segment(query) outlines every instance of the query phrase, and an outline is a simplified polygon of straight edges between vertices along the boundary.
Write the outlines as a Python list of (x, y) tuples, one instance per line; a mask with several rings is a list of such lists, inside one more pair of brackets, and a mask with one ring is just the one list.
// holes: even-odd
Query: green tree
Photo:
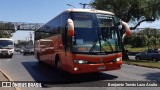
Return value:
[(159, 37), (160, 33), (160, 30), (150, 28), (146, 28), (144, 29), (139, 31), (137, 34), (145, 35), (156, 36), (158, 35)]
[(142, 47), (147, 46), (148, 41), (147, 43), (147, 38), (144, 34), (144, 36), (140, 35), (142, 36), (136, 36), (132, 37), (131, 43), (130, 43), (132, 47)]
[(16, 45), (14, 46), (18, 47), (22, 47), (28, 45), (29, 41), (22, 40), (18, 40)]
[(93, 2), (91, 4), (93, 7), (94, 8), (102, 10), (105, 10), (113, 12), (116, 16), (122, 19), (123, 21), (128, 22), (132, 20), (139, 19), (143, 16), (143, 18), (146, 18), (146, 20), (154, 19), (159, 18), (160, 14), (160, 0), (93, 0)]
[(129, 45), (133, 47), (144, 47), (148, 46), (148, 47), (153, 49), (154, 48), (158, 48), (159, 46), (157, 45), (160, 45), (159, 39), (160, 37), (160, 30), (154, 29), (146, 28), (144, 29), (139, 31), (135, 33), (132, 33), (131, 37), (125, 37), (124, 41), (124, 45)]
[(12, 37), (12, 33), (14, 32), (14, 25), (11, 23), (0, 23), (0, 38), (8, 38)]
[[(97, 9), (110, 11), (114, 13), (115, 15), (121, 19), (126, 22), (138, 20), (141, 20), (139, 23), (130, 29), (134, 29), (141, 23), (145, 21), (154, 21), (154, 20), (159, 18), (160, 14), (160, 0), (93, 0), (93, 2), (91, 2), (92, 7)], [(123, 53), (123, 57), (124, 59), (128, 59), (128, 55), (127, 54), (125, 51), (124, 46), (122, 48)], [(143, 17), (142, 21), (141, 19)]]

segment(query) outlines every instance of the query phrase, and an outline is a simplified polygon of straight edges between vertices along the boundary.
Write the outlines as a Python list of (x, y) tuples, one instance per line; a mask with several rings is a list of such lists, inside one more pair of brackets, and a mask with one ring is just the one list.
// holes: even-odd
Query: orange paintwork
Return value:
[[(62, 41), (62, 35), (61, 34), (57, 35), (43, 39), (35, 41), (35, 56), (37, 59), (38, 55), (40, 60), (53, 66), (55, 66), (55, 57), (58, 56), (61, 62), (60, 65), (62, 70), (66, 71), (73, 74), (85, 73), (94, 72), (107, 71), (112, 70), (116, 70), (121, 68), (122, 62), (122, 58), (121, 60), (117, 62), (113, 62), (113, 60), (117, 59), (122, 57), (122, 52), (118, 53), (102, 55), (98, 55), (80, 54), (73, 54), (73, 53), (69, 51), (65, 51)], [(67, 10), (70, 11), (76, 12), (79, 11), (84, 12), (101, 13), (109, 14), (113, 15), (112, 13), (103, 11), (95, 10), (86, 10), (84, 9), (83, 11), (78, 9), (75, 10), (71, 9), (72, 10)], [(74, 60), (85, 60), (89, 62), (90, 63), (84, 64), (78, 64), (74, 63)], [(74, 31), (73, 27), (69, 27), (67, 32), (69, 35), (67, 36), (71, 36), (74, 35)], [(77, 48), (80, 50), (84, 50), (88, 48), (86, 48)], [(101, 67), (105, 68), (101, 70), (98, 69)], [(128, 34), (130, 33), (126, 32), (128, 36)]]
[[(122, 57), (122, 53), (117, 53), (119, 54), (102, 55), (92, 55), (76, 54), (70, 54), (70, 59), (73, 59), (71, 61), (67, 60), (69, 63), (70, 64), (66, 67), (69, 67), (64, 69), (67, 69), (65, 70), (73, 74), (84, 73), (94, 72), (105, 71), (120, 69), (122, 64), (122, 60), (121, 60), (118, 62), (110, 62), (113, 60), (119, 57)], [(73, 63), (73, 60), (86, 60), (92, 63), (89, 64), (77, 64)], [(98, 66), (99, 67), (101, 66), (105, 66), (106, 69), (102, 70), (98, 70)], [(75, 66), (77, 68), (79, 69), (76, 71), (74, 71)], [(103, 60), (101, 63), (100, 60), (103, 59)]]
[(129, 37), (131, 35), (131, 31), (128, 24), (126, 22), (122, 21), (122, 25), (124, 25), (125, 29), (126, 33), (125, 31), (127, 37)]
[[(67, 52), (64, 51), (64, 48), (62, 44), (62, 40), (61, 35), (58, 35), (56, 36), (44, 39), (40, 41), (39, 42), (35, 41), (35, 48), (39, 48), (40, 49), (35, 49), (36, 51), (34, 52), (39, 52), (40, 54), (40, 59), (44, 62), (46, 63), (54, 66), (55, 64), (55, 56), (58, 55), (61, 61), (61, 65), (63, 70), (73, 74), (86, 73), (93, 72), (106, 71), (120, 69), (122, 64), (122, 60), (121, 60), (117, 62), (110, 62), (113, 60), (117, 58), (122, 57), (122, 53), (118, 53), (106, 55), (97, 55), (79, 54), (73, 54), (70, 52), (69, 51)], [(86, 60), (90, 62), (92, 63), (86, 64), (77, 64), (72, 61), (74, 60)], [(101, 66), (105, 66), (106, 69), (102, 70), (98, 70), (98, 66), (99, 67)], [(79, 69), (76, 72), (74, 69), (75, 67)], [(99, 60), (103, 59), (102, 60), (102, 61)], [(35, 55), (37, 55), (36, 53)], [(39, 43), (41, 44), (38, 44)]]
[(73, 36), (74, 34), (74, 24), (72, 20), (70, 19), (68, 19), (68, 36)]

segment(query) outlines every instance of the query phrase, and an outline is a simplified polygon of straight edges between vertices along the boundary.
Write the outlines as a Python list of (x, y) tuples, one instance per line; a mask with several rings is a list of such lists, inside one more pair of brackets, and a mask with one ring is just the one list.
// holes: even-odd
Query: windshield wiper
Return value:
[(106, 42), (107, 42), (112, 52), (114, 51), (112, 46), (109, 41), (110, 40), (104, 39), (102, 39)]
[[(109, 38), (111, 34), (110, 33), (111, 33), (113, 27), (108, 27), (106, 28), (106, 27), (103, 27), (104, 30), (103, 30), (103, 33), (101, 28), (102, 37), (101, 38), (102, 38), (102, 40), (104, 40), (105, 42), (107, 42), (112, 52), (114, 51), (112, 46), (107, 38)], [(109, 32), (109, 35), (107, 34)], [(107, 35), (107, 36), (106, 36)], [(109, 36), (109, 37), (108, 36)]]
[(95, 47), (97, 42), (99, 39), (100, 38), (97, 38), (92, 45), (91, 50), (90, 48), (89, 52), (93, 51), (94, 47)]

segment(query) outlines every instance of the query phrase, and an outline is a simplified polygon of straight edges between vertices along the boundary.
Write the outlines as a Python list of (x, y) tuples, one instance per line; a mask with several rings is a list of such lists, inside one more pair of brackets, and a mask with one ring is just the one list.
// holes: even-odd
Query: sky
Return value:
[[(80, 4), (78, 3), (88, 3), (92, 0), (0, 0), (0, 21), (15, 22), (21, 22), (38, 23), (45, 23), (52, 19), (53, 18), (57, 15), (65, 10), (65, 9), (72, 8), (66, 4), (70, 4), (77, 8), (82, 8)], [(13, 38), (16, 42), (16, 40), (26, 40), (27, 37), (29, 37), (29, 33), (31, 32), (23, 31), (17, 31), (13, 34)]]
[[(57, 15), (65, 10), (65, 9), (72, 8), (72, 7), (66, 5), (69, 4), (70, 4), (77, 8), (82, 8), (79, 3), (89, 3), (94, 0), (0, 0), (0, 21), (15, 22), (21, 22), (38, 23), (45, 23), (52, 19), (53, 18)], [(29, 33), (31, 32), (25, 31), (17, 31), (13, 34), (13, 38), (16, 42), (16, 40), (27, 40), (25, 39), (29, 37)], [(160, 28), (160, 21), (157, 21), (153, 23), (143, 23), (138, 27), (140, 28), (152, 26), (150, 27), (156, 27)]]
[(153, 22), (145, 22), (141, 23), (141, 25), (137, 28), (145, 28), (143, 27), (149, 28), (147, 27), (151, 28), (160, 29), (160, 20), (157, 20)]

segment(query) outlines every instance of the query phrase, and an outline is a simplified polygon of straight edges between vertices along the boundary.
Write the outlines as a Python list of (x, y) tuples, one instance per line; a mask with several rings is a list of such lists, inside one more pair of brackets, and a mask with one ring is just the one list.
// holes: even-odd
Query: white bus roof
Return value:
[(101, 10), (89, 9), (68, 9), (65, 11), (72, 12), (83, 12), (96, 13), (108, 14), (115, 15), (111, 12)]
[[(101, 10), (89, 9), (66, 9), (66, 10), (62, 12), (62, 13), (65, 12), (82, 12), (95, 13), (105, 14), (114, 15), (112, 12), (105, 11)], [(46, 24), (52, 20), (52, 19), (45, 24), (46, 26)], [(60, 14), (59, 13), (56, 17), (59, 15), (61, 14), (60, 12)], [(44, 25), (40, 27), (40, 28), (44, 26)], [(36, 32), (39, 28), (36, 30), (35, 30)], [(54, 18), (55, 18), (55, 17), (54, 16)]]
[(9, 38), (0, 38), (0, 40), (9, 40), (13, 41), (13, 39)]

